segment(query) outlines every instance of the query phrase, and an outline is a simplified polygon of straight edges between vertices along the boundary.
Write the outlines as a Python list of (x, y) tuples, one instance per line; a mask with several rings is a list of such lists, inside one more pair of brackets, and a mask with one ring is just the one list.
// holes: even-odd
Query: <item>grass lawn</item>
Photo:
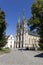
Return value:
[(0, 54), (9, 53), (11, 50), (8, 48), (3, 48), (0, 50)]

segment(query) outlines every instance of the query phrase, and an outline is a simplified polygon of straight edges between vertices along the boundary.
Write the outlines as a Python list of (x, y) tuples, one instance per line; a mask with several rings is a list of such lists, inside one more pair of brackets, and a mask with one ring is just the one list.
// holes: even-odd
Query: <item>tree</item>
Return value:
[(37, 0), (33, 3), (32, 8), (32, 16), (28, 21), (28, 26), (30, 26), (30, 30), (32, 31), (36, 29), (36, 30), (40, 37), (39, 44), (39, 45), (43, 50), (43, 0)]
[(5, 14), (5, 13), (1, 8), (0, 10), (0, 48), (4, 47), (6, 43), (6, 34), (5, 36), (6, 25)]

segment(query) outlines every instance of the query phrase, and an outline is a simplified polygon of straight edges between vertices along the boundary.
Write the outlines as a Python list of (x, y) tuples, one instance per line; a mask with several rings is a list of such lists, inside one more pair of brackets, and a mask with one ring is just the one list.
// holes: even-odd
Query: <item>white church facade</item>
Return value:
[(7, 43), (4, 48), (14, 48), (14, 39), (13, 35), (9, 35), (8, 37), (7, 35)]

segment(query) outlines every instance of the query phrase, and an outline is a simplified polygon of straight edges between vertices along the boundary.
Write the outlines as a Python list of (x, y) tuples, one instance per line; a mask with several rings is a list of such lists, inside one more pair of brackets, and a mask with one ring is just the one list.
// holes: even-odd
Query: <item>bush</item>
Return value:
[(39, 51), (43, 51), (43, 49), (42, 48), (38, 48)]
[(5, 53), (9, 53), (10, 51), (10, 49), (8, 48), (2, 48), (0, 51), (0, 52)]

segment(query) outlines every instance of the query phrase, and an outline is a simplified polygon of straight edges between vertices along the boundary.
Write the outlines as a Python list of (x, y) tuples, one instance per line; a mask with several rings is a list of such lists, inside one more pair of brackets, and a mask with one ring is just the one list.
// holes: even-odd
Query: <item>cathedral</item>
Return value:
[(38, 43), (39, 45), (39, 35), (36, 33), (32, 32), (28, 30), (26, 18), (25, 19), (24, 15), (21, 23), (20, 18), (18, 18), (17, 26), (16, 31), (16, 48), (29, 48), (29, 49), (33, 48), (37, 49), (39, 47)]

